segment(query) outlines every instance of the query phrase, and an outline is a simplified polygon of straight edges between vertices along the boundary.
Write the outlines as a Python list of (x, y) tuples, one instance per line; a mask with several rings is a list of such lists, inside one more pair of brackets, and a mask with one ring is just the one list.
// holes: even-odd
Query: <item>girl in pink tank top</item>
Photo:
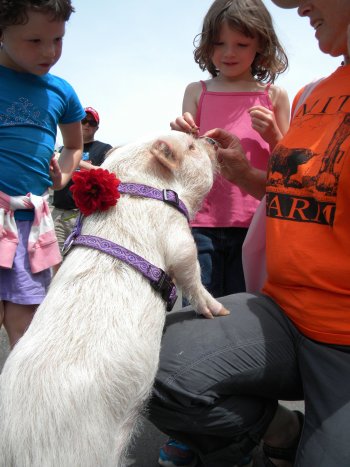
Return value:
[[(170, 124), (173, 129), (201, 135), (212, 128), (223, 128), (238, 136), (248, 159), (256, 168), (266, 169), (270, 152), (288, 129), (290, 109), (289, 101), (286, 91), (272, 84), (277, 76), (287, 68), (287, 58), (274, 31), (270, 14), (261, 0), (215, 0), (204, 19), (203, 28), (194, 55), (201, 69), (210, 71), (211, 78), (205, 81), (190, 83), (186, 88), (183, 101), (183, 115)], [(214, 296), (221, 296), (245, 290), (245, 285), (241, 257), (242, 245), (248, 228), (259, 201), (218, 174), (212, 189), (192, 223), (193, 234), (197, 244), (203, 283)]]
[[(201, 135), (212, 128), (223, 128), (238, 136), (248, 159), (257, 168), (266, 170), (270, 152), (288, 129), (290, 108), (287, 92), (273, 85), (275, 78), (287, 68), (288, 60), (274, 31), (271, 16), (261, 0), (215, 0), (204, 19), (202, 32), (194, 54), (195, 60), (203, 71), (207, 69), (212, 77), (205, 81), (190, 83), (186, 88), (183, 101), (183, 115), (170, 124), (172, 129)], [(259, 201), (225, 179), (218, 175), (211, 190), (192, 223), (192, 232), (197, 245), (202, 281), (215, 298), (246, 290), (242, 264), (242, 245), (250, 223)], [(192, 465), (196, 455), (186, 446), (172, 439), (160, 449), (159, 465), (179, 465), (176, 460), (181, 459), (181, 465)]]

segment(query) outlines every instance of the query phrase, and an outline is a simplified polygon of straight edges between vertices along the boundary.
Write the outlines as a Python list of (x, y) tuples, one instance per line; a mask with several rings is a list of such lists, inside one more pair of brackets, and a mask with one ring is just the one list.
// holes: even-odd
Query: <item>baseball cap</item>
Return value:
[(298, 7), (300, 2), (297, 0), (272, 0), (273, 3), (282, 8), (289, 9)]
[(96, 122), (98, 125), (100, 121), (100, 120), (98, 112), (93, 108), (91, 107), (87, 107), (83, 109), (86, 111), (84, 112), (91, 114)]

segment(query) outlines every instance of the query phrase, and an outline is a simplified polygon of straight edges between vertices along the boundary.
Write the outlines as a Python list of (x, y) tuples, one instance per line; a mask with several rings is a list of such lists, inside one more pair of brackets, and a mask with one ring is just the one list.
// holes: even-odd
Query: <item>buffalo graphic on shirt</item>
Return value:
[[(325, 111), (328, 107), (317, 101), (309, 108), (304, 105), (296, 116), (290, 131), (294, 136), (294, 140), (309, 143), (298, 147), (289, 147), (283, 144), (279, 144), (272, 153), (269, 162), (267, 185), (267, 216), (300, 222), (314, 222), (329, 225), (333, 225), (336, 206), (336, 200), (339, 181), (346, 151), (349, 146), (348, 139), (350, 135), (350, 113), (335, 112), (338, 118), (334, 118), (334, 108), (329, 107), (330, 115)], [(327, 125), (329, 121), (333, 127), (328, 132), (320, 131), (320, 125)], [(291, 137), (283, 139), (283, 143), (291, 141)], [(332, 119), (326, 117), (332, 115)], [(308, 132), (304, 131), (308, 127)]]

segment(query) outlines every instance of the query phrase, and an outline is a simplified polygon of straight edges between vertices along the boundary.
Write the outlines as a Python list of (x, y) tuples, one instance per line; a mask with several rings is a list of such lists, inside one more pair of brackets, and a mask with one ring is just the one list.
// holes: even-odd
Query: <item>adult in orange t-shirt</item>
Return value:
[[(350, 424), (350, 265), (350, 138), (350, 0), (271, 0), (278, 6), (291, 9), (298, 8), (298, 15), (309, 18), (321, 51), (334, 57), (343, 56), (345, 62), (329, 76), (320, 81), (306, 98), (297, 103), (302, 91), (296, 97), (293, 105), (295, 109), (289, 130), (271, 153), (267, 174), (252, 167), (246, 158), (238, 138), (219, 128), (206, 133), (222, 145), (217, 151), (222, 175), (260, 200), (266, 193), (266, 243), (267, 279), (261, 293), (244, 293), (232, 295), (219, 299), (232, 314), (210, 320), (200, 319), (189, 309), (168, 315), (162, 345), (159, 369), (148, 411), (149, 418), (159, 429), (187, 445), (196, 452), (204, 467), (231, 467), (258, 445), (254, 455), (254, 467), (350, 467), (350, 446), (348, 440)], [(291, 411), (278, 404), (278, 400), (297, 400), (305, 398), (305, 414)]]
[(350, 183), (350, 66), (341, 66), (330, 76), (319, 83), (293, 118), (289, 132), (270, 157), (267, 184), (267, 258), (268, 280), (262, 290), (277, 302), (302, 334), (317, 341), (329, 344), (350, 345), (350, 217), (349, 213)]

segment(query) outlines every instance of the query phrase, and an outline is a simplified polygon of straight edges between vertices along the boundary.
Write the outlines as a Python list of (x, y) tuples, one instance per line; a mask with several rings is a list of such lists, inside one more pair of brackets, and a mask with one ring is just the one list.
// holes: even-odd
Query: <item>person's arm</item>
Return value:
[(171, 122), (170, 125), (171, 129), (197, 135), (199, 130), (195, 122), (195, 118), (197, 111), (199, 97), (202, 91), (201, 82), (195, 82), (188, 85), (185, 90), (182, 107), (182, 115), (176, 118), (176, 120)]
[[(99, 142), (95, 141), (90, 149), (90, 156), (91, 160), (87, 161), (80, 160), (79, 167), (84, 170), (89, 170), (94, 169), (100, 166), (104, 161), (108, 152), (112, 149), (112, 146), (108, 144), (102, 144)], [(95, 145), (97, 145), (97, 149), (96, 150)]]
[(96, 167), (91, 161), (88, 161), (80, 160), (79, 164), (79, 168), (85, 170), (90, 170)]
[(277, 125), (283, 137), (287, 133), (290, 123), (290, 103), (288, 95), (285, 89), (274, 86), (272, 90), (274, 96), (273, 98), (274, 108), (274, 112)]
[(259, 169), (254, 168), (247, 159), (240, 142), (239, 138), (224, 130), (216, 128), (207, 132), (204, 134), (218, 142), (217, 153), (217, 159), (219, 163), (220, 173), (228, 180), (236, 185), (255, 198), (260, 199), (265, 195), (266, 183), (266, 172)]
[(290, 113), (290, 105), (287, 92), (283, 89), (272, 85), (270, 89), (271, 96), (271, 100), (273, 104), (273, 111), (262, 106), (255, 106), (249, 109), (250, 117), (251, 115), (252, 126), (270, 146), (271, 151), (287, 131), (289, 127)]
[(58, 164), (60, 171), (60, 176), (52, 176), (53, 182), (52, 188), (55, 190), (59, 190), (63, 188), (71, 178), (72, 174), (79, 164), (82, 154), (83, 145), (81, 121), (68, 124), (61, 124), (59, 125), (63, 141), (63, 148), (58, 160)]

